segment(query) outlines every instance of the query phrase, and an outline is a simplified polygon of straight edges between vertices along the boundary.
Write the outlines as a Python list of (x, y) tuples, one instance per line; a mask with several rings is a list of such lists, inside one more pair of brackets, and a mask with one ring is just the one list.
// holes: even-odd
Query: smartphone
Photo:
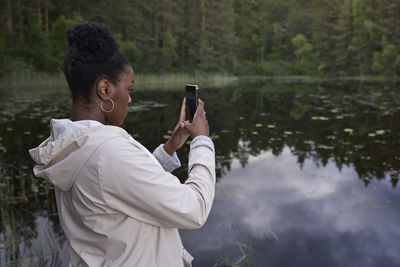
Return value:
[(198, 101), (198, 85), (186, 84), (185, 88), (186, 92), (186, 119), (192, 122), (194, 115), (197, 109)]

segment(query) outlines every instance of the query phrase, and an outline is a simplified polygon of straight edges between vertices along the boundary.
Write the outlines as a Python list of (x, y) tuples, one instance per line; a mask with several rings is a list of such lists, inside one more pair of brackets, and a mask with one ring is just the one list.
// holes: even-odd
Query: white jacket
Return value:
[(67, 120), (52, 120), (51, 126), (52, 134), (38, 147), (29, 151), (36, 164), (34, 170), (35, 175), (45, 179), (54, 185), (60, 221), (65, 233), (71, 262), (69, 266), (142, 266), (146, 267), (159, 266), (165, 267), (190, 266), (193, 258), (183, 247), (177, 228), (194, 229), (201, 227), (205, 223), (210, 211), (215, 192), (215, 159), (213, 148), (202, 145), (192, 146), (189, 155), (189, 177), (184, 184), (162, 167), (148, 151), (120, 127), (106, 126), (94, 121), (84, 121), (74, 122)]

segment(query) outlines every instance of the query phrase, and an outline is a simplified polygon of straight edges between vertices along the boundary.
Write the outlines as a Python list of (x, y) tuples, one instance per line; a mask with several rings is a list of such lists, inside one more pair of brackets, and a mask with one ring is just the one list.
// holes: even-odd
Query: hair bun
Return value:
[(69, 48), (74, 48), (86, 58), (86, 60), (91, 57), (94, 61), (101, 62), (105, 62), (112, 58), (119, 48), (119, 46), (112, 34), (109, 28), (105, 25), (101, 23), (97, 23), (88, 21), (84, 21), (75, 24), (68, 28), (67, 33), (68, 42)]

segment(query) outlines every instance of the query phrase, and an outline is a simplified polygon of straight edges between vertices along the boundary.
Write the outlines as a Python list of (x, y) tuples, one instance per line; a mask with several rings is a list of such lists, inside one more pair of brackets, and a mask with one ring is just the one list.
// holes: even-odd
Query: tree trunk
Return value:
[(205, 0), (201, 0), (201, 4), (202, 20), (201, 25), (202, 35), (205, 31), (206, 27), (206, 21), (205, 6)]
[(155, 0), (154, 15), (153, 19), (154, 27), (154, 37), (156, 45), (157, 48), (159, 45), (159, 32), (158, 15), (159, 8), (158, 5), (158, 0)]
[(45, 7), (45, 31), (47, 35), (49, 32), (49, 28), (48, 13), (48, 9), (49, 8)]
[(12, 33), (12, 19), (11, 4), (11, 0), (7, 0), (7, 6), (8, 12), (7, 10), (8, 24), (7, 22), (8, 26), (8, 32), (11, 33)]
[(38, 18), (39, 26), (41, 26), (41, 4), (40, 0), (38, 0)]
[(171, 17), (172, 9), (171, 4), (171, 0), (167, 0), (167, 20), (166, 24), (167, 24), (166, 26), (167, 32), (172, 32)]
[(206, 36), (206, 16), (205, 1), (207, 0), (202, 0), (200, 1), (201, 11), (201, 24), (200, 43), (200, 58), (201, 62), (200, 67), (203, 71), (204, 68), (204, 63), (206, 60)]
[(22, 3), (21, 5), (21, 0), (18, 0), (18, 10), (19, 22), (20, 32), (22, 32), (22, 28), (23, 20), (21, 9)]

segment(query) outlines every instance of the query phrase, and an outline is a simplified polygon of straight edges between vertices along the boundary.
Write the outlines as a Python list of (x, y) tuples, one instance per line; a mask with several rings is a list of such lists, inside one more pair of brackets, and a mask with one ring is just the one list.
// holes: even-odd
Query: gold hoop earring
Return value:
[(109, 110), (105, 110), (103, 107), (104, 100), (103, 99), (100, 105), (101, 110), (104, 112), (109, 113), (113, 111), (114, 109), (114, 101), (112, 99), (109, 98), (105, 100), (108, 101), (108, 100), (111, 101), (112, 104), (112, 108)]

